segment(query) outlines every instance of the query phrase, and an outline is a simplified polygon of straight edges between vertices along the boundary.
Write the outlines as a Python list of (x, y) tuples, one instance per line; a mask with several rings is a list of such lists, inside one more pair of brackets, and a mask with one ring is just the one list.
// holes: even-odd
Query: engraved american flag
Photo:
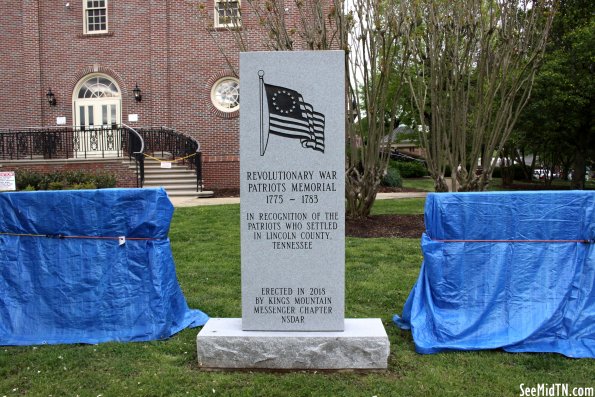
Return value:
[(325, 117), (322, 113), (314, 111), (312, 105), (304, 101), (302, 95), (294, 90), (264, 83), (266, 93), (269, 112), (269, 133), (288, 138), (299, 139), (304, 148), (309, 148), (324, 153), (325, 144), (324, 141)]

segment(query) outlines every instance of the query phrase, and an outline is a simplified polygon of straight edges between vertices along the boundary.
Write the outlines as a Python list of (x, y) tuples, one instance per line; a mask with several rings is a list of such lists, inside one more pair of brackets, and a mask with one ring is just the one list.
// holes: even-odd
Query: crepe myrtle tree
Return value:
[[(402, 65), (406, 65), (409, 28), (411, 24), (408, 1), (382, 0), (295, 0), (291, 2), (280, 0), (246, 0), (241, 3), (240, 15), (249, 13), (256, 16), (258, 24), (252, 27), (236, 18), (226, 32), (234, 35), (237, 48), (241, 51), (249, 51), (254, 42), (270, 50), (284, 51), (299, 50), (334, 50), (341, 49), (345, 51), (346, 85), (346, 117), (345, 122), (347, 143), (346, 154), (346, 211), (348, 218), (368, 217), (388, 162), (392, 128), (398, 107), (395, 97), (399, 95), (400, 89), (394, 90), (394, 81), (402, 81)], [(198, 8), (207, 31), (216, 43), (225, 42), (218, 37), (222, 30), (209, 28), (211, 18), (205, 2), (200, 2)], [(294, 5), (299, 15), (297, 26), (289, 26), (285, 17), (288, 3)], [(230, 69), (237, 73), (236, 63), (224, 48), (219, 48), (226, 56)], [(365, 124), (357, 121), (364, 117), (368, 120)]]
[(349, 38), (346, 50), (347, 75), (351, 107), (346, 124), (348, 146), (346, 162), (346, 200), (347, 216), (354, 218), (368, 216), (377, 194), (380, 183), (386, 171), (390, 153), (392, 134), (400, 109), (399, 100), (402, 90), (403, 74), (409, 58), (409, 30), (412, 25), (409, 1), (382, 1), (356, 0), (351, 3), (352, 7), (348, 14), (349, 28)]
[(445, 176), (446, 166), (451, 166), (453, 191), (481, 191), (486, 189), (495, 165), (493, 155), (503, 148), (521, 112), (528, 101), (536, 72), (544, 51), (556, 6), (556, 0), (459, 0), (416, 0), (411, 3), (415, 24), (411, 38), (412, 59), (406, 77), (420, 129), (420, 139), (426, 152), (427, 164), (437, 192), (449, 191)]
[[(202, 24), (205, 31), (213, 40), (226, 60), (228, 67), (235, 75), (239, 76), (237, 65), (236, 51), (242, 52), (266, 49), (270, 51), (314, 50), (342, 49), (345, 36), (344, 15), (341, 14), (342, 0), (244, 0), (240, 2), (220, 2), (221, 12), (225, 14), (232, 14), (236, 16), (229, 19), (225, 25), (215, 28), (213, 22), (214, 18), (206, 0), (189, 0), (197, 3), (198, 17)], [(286, 16), (290, 4), (294, 6), (298, 14), (298, 25), (289, 25)], [(228, 36), (233, 38), (233, 51), (224, 46), (229, 43)], [(250, 15), (250, 21), (243, 20), (243, 14)]]

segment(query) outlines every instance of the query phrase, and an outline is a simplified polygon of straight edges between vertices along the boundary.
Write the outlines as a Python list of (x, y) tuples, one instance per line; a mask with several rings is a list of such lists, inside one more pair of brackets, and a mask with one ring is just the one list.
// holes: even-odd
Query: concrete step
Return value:
[(185, 190), (187, 191), (173, 191), (166, 188), (167, 189), (165, 189), (169, 197), (193, 197), (206, 198), (215, 196), (213, 191), (204, 191), (200, 192), (192, 191)]
[(189, 185), (196, 184), (196, 177), (188, 176), (176, 176), (164, 175), (160, 176), (152, 175), (145, 175), (145, 183), (151, 183), (155, 184), (156, 183), (178, 185)]
[(182, 164), (172, 164), (171, 168), (169, 168), (161, 167), (161, 165), (157, 163), (158, 164), (152, 163), (146, 163), (145, 161), (145, 169), (189, 169), (188, 167)]
[[(196, 192), (196, 175), (195, 170), (187, 168), (186, 166), (173, 163), (171, 168), (161, 168), (161, 165), (155, 161), (146, 161), (144, 169), (145, 173), (144, 188), (164, 187), (169, 197), (181, 197), (196, 198), (211, 197), (215, 194), (211, 191)], [(129, 169), (136, 170), (136, 166), (134, 161), (123, 161), (123, 164), (127, 165)]]
[(149, 169), (145, 168), (145, 175), (148, 174), (157, 175), (161, 174), (162, 175), (167, 174), (165, 175), (187, 174), (194, 174), (195, 176), (195, 172), (192, 170), (178, 168), (166, 169), (162, 169), (158, 168), (154, 169)]
[[(186, 165), (182, 164), (172, 164), (171, 168), (165, 168), (161, 167), (161, 164), (153, 162), (149, 163), (145, 162), (144, 166), (145, 170), (150, 169), (162, 169), (166, 170), (177, 169), (191, 170)], [(134, 161), (128, 162), (130, 161), (123, 161), (122, 163), (126, 166), (131, 169), (136, 169), (136, 164)]]
[(147, 181), (142, 185), (145, 187), (163, 187), (168, 191), (173, 190), (171, 191), (188, 190), (196, 192), (196, 183), (194, 184), (167, 184), (151, 183), (147, 183)]

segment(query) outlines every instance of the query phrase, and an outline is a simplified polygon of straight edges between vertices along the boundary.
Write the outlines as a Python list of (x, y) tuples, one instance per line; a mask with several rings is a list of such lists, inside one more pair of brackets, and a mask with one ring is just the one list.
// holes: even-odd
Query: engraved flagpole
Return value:
[(259, 96), (260, 102), (259, 100), (260, 108), (260, 156), (264, 156), (268, 143), (268, 133), (265, 141), (264, 131), (263, 100), (264, 79), (263, 81), (264, 72), (263, 69), (258, 71), (259, 81)]

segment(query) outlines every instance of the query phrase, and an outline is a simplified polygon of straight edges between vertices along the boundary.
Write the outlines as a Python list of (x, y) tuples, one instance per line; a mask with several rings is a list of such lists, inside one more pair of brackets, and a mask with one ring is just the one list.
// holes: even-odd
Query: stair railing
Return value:
[(135, 129), (125, 124), (94, 128), (82, 127), (48, 127), (40, 128), (4, 129), (0, 130), (0, 160), (15, 160), (41, 158), (47, 159), (74, 158), (118, 157), (128, 155), (129, 159), (134, 159), (137, 171), (137, 187), (143, 187), (145, 175), (144, 163), (145, 153), (168, 157), (195, 170), (196, 174), (196, 192), (203, 191), (202, 166), (202, 155), (199, 142), (195, 139), (165, 127), (148, 128), (144, 127)]
[(170, 128), (162, 127), (155, 128), (143, 128), (138, 131), (143, 137), (146, 144), (145, 152), (159, 155), (163, 158), (170, 158), (195, 170), (196, 176), (196, 191), (201, 193), (203, 188), (202, 169), (202, 155), (199, 142), (193, 138), (180, 133)]
[(140, 133), (133, 128), (125, 124), (122, 124), (122, 147), (125, 153), (127, 153), (130, 159), (134, 158), (136, 167), (137, 187), (142, 188), (144, 183), (144, 155), (145, 145), (144, 140)]

